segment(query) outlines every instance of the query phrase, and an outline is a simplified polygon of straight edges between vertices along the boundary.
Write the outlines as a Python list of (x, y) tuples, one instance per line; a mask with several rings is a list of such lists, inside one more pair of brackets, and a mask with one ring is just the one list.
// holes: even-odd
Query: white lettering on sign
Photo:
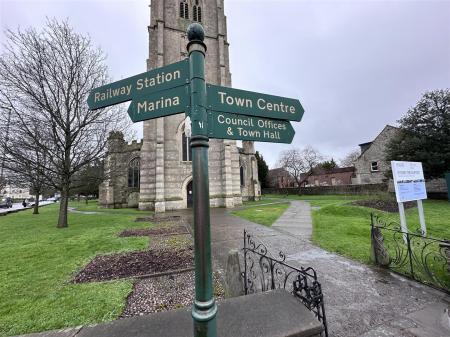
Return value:
[(96, 92), (94, 95), (94, 100), (95, 102), (102, 101), (123, 95), (130, 95), (132, 86), (131, 84), (129, 85), (120, 87), (115, 89), (109, 88), (106, 91), (102, 92)]
[(178, 79), (182, 76), (180, 70), (175, 70), (177, 71), (167, 73), (161, 72), (163, 73), (158, 73), (156, 76), (148, 78), (149, 77), (142, 78), (137, 80), (136, 83), (136, 89), (141, 91), (144, 87), (145, 88), (151, 87)]
[(268, 102), (262, 98), (257, 99), (257, 104), (258, 108), (262, 110), (266, 110), (278, 112), (284, 112), (295, 113), (295, 107), (293, 106), (283, 104), (283, 102), (278, 103)]
[(228, 95), (224, 92), (218, 92), (218, 93), (220, 97), (221, 104), (225, 103), (229, 105), (234, 105), (240, 107), (244, 107), (251, 108), (253, 107), (253, 103), (251, 99), (247, 99), (243, 98), (230, 96)]
[(137, 105), (137, 113), (153, 111), (170, 107), (180, 105), (180, 98), (177, 96), (173, 97), (169, 97), (169, 98), (160, 97), (158, 100), (154, 101), (148, 101), (138, 102)]
[[(282, 102), (271, 102), (266, 99), (262, 98), (258, 98), (256, 101), (256, 107), (261, 110), (271, 111), (276, 112), (281, 112), (294, 114), (296, 111), (295, 106), (289, 105)], [(225, 92), (219, 91), (218, 90), (219, 100), (221, 104), (225, 104), (231, 106), (238, 107), (253, 108), (255, 102), (250, 98), (239, 97), (230, 95)]]

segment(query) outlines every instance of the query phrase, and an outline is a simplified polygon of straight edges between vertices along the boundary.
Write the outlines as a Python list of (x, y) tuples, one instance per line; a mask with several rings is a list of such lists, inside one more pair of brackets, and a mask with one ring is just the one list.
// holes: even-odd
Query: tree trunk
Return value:
[(61, 193), (60, 207), (59, 212), (59, 216), (58, 221), (57, 228), (64, 228), (68, 227), (68, 220), (67, 222), (68, 214), (68, 188), (67, 186), (63, 186)]
[(39, 214), (39, 193), (36, 193), (35, 198), (35, 202), (34, 207), (33, 214)]

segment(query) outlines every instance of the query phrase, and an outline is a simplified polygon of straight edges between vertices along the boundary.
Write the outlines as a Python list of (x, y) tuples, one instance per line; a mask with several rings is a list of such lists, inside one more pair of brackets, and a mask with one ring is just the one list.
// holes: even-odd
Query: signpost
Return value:
[(426, 189), (423, 171), (421, 162), (390, 161), (393, 174), (393, 178), (397, 201), (399, 206), (400, 222), (403, 233), (408, 231), (404, 209), (403, 202), (412, 201), (416, 200), (417, 202), (421, 227), (422, 235), (426, 235), (426, 227), (423, 208), (422, 199), (427, 199)]
[(204, 38), (204, 29), (199, 23), (193, 23), (188, 28), (187, 34), (189, 42), (187, 46), (190, 58), (176, 63), (93, 89), (88, 98), (88, 107), (93, 110), (132, 100), (128, 110), (130, 118), (135, 122), (186, 112), (192, 123), (191, 147), (192, 152), (193, 198), (195, 262), (195, 299), (192, 311), (195, 337), (216, 337), (216, 319), (217, 307), (213, 294), (210, 227), (208, 156), (209, 138), (232, 139), (284, 143), (291, 143), (295, 133), (289, 121), (300, 121), (305, 111), (297, 99), (288, 98), (205, 84), (205, 60), (206, 46), (203, 42)]

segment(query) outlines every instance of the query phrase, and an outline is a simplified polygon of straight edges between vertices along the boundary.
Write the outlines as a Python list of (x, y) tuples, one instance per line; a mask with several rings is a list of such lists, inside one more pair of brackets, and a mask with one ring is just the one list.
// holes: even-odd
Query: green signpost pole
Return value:
[(203, 42), (204, 38), (204, 30), (200, 24), (194, 23), (188, 27), (187, 33), (189, 41), (187, 48), (189, 53), (191, 102), (190, 113), (192, 124), (191, 146), (192, 150), (193, 188), (194, 223), (195, 269), (195, 299), (192, 311), (194, 323), (194, 337), (216, 337), (216, 318), (217, 308), (213, 294), (212, 264), (211, 257), (210, 216), (209, 192), (208, 157), (209, 140), (208, 135), (206, 100), (206, 87), (204, 69), (206, 46)]

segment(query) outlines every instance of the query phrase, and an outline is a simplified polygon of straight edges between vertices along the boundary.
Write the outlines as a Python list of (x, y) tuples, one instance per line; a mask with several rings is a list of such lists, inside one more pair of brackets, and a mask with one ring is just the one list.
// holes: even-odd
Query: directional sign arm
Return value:
[(165, 90), (184, 85), (189, 81), (189, 64), (187, 59), (159, 68), (155, 69), (118, 81), (93, 89), (88, 96), (88, 105), (91, 110), (102, 108), (112, 105), (122, 103), (131, 100), (137, 96), (141, 96), (145, 94), (153, 94), (160, 91)]
[(222, 112), (235, 113), (253, 116), (287, 120), (296, 121), (300, 121), (303, 115), (304, 110), (298, 99), (294, 99), (254, 92), (208, 84), (207, 86), (208, 104), (208, 109)]
[(284, 143), (291, 143), (295, 134), (295, 132), (289, 121), (264, 118), (241, 115), (229, 113), (225, 113), (214, 111), (209, 111), (208, 116), (208, 135), (210, 138), (225, 139), (231, 139), (249, 141)]

